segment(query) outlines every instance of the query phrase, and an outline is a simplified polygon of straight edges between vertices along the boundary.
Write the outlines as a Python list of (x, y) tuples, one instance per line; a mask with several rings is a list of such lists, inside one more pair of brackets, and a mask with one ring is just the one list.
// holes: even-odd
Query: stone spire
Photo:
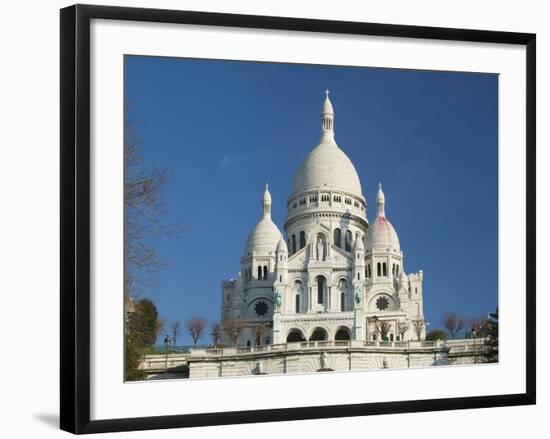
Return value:
[(379, 183), (379, 186), (376, 199), (377, 207), (377, 217), (385, 217), (385, 198), (384, 194), (382, 190), (382, 185), (383, 184)]
[(271, 203), (272, 201), (270, 193), (268, 189), (268, 183), (265, 184), (265, 189), (263, 197), (263, 216), (266, 217), (270, 217), (271, 209)]
[(325, 92), (326, 97), (324, 102), (323, 109), (321, 116), (321, 120), (322, 136), (321, 141), (329, 139), (333, 141), (334, 137), (334, 112), (332, 104), (329, 97), (329, 92), (328, 88)]

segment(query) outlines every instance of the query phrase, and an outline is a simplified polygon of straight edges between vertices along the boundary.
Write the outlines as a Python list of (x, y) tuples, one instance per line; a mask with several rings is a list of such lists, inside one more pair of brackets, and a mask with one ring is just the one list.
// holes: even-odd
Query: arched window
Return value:
[(352, 235), (351, 231), (347, 230), (345, 234), (345, 250), (347, 251), (351, 251), (352, 247)]
[(399, 274), (399, 266), (397, 263), (396, 268), (396, 273), (395, 273), (397, 277)]
[(324, 341), (328, 339), (328, 335), (325, 329), (323, 328), (315, 328), (315, 329), (309, 339), (309, 341)]
[(296, 251), (296, 236), (294, 235), (292, 235), (292, 253), (294, 254)]
[(305, 232), (303, 231), (301, 231), (299, 235), (299, 248), (301, 249), (305, 247)]
[(334, 235), (334, 245), (339, 248), (341, 248), (342, 245), (341, 240), (341, 231), (339, 228), (335, 228), (333, 233)]
[(263, 268), (263, 278), (264, 280), (268, 278), (267, 277), (268, 268), (269, 267), (265, 266)]
[(378, 340), (377, 339), (377, 335), (375, 334), (373, 334), (372, 339), (374, 341)]
[(385, 262), (384, 262), (382, 267), (383, 269), (383, 276), (386, 277), (387, 275), (387, 266)]
[(367, 274), (368, 276), (366, 277), (370, 278), (372, 277), (371, 266), (372, 265), (368, 264), (367, 269)]
[(393, 343), (394, 339), (394, 335), (392, 332), (390, 335), (390, 341), (392, 341)]
[(335, 340), (340, 341), (345, 341), (343, 340), (349, 341), (351, 337), (350, 335), (350, 331), (346, 328), (342, 327), (338, 329), (335, 335)]
[(321, 276), (317, 276), (317, 303), (322, 305), (323, 301), (324, 291), (325, 282), (325, 278)]
[(340, 295), (340, 308), (342, 312), (345, 311), (345, 293), (342, 291)]
[(300, 295), (298, 294), (296, 294), (295, 299), (295, 313), (300, 313)]
[(260, 266), (258, 266), (258, 277), (257, 275), (258, 280), (261, 280), (262, 278), (262, 267)]
[(305, 338), (301, 331), (297, 329), (292, 329), (287, 336), (286, 342), (296, 342), (305, 341)]
[(377, 276), (380, 277), (381, 275), (381, 263), (377, 263)]

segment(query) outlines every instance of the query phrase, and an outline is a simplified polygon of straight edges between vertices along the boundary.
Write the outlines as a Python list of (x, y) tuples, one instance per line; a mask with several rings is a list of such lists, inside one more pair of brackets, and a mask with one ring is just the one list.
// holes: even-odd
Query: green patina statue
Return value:
[(279, 310), (281, 306), (282, 302), (282, 298), (281, 295), (277, 289), (275, 289), (274, 292), (275, 302), (276, 310)]

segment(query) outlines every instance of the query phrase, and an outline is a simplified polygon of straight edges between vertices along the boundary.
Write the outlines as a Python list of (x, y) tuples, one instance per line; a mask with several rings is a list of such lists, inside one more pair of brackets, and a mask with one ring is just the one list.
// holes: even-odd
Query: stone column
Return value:
[(354, 317), (354, 330), (353, 339), (362, 341), (365, 340), (365, 331), (363, 327), (363, 323), (364, 317), (363, 312), (362, 303), (357, 307), (355, 308)]

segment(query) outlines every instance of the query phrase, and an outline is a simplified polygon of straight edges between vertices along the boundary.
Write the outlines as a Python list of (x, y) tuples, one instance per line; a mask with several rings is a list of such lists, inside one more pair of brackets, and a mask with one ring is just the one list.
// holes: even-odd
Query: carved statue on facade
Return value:
[(282, 302), (282, 297), (278, 289), (276, 289), (274, 290), (275, 306), (276, 310), (279, 310), (281, 306)]

